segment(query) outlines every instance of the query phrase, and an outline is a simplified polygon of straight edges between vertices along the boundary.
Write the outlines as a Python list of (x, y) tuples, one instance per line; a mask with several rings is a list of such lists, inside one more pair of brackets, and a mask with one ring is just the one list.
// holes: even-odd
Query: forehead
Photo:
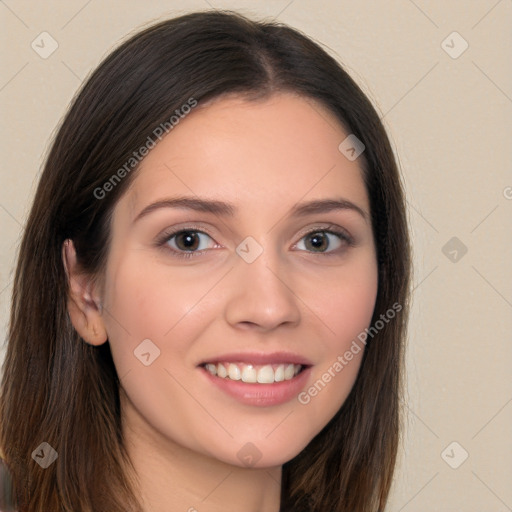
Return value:
[(238, 96), (224, 97), (198, 106), (178, 123), (164, 139), (144, 158), (130, 187), (121, 202), (129, 207), (132, 218), (149, 202), (177, 195), (196, 195), (202, 197), (217, 198), (234, 203), (251, 214), (260, 212), (261, 207), (279, 208), (297, 203), (300, 199), (315, 199), (338, 194), (368, 209), (367, 196), (362, 177), (361, 158), (351, 161), (340, 152), (339, 145), (349, 134), (334, 115), (316, 101), (288, 93), (279, 93), (262, 100), (250, 101)]

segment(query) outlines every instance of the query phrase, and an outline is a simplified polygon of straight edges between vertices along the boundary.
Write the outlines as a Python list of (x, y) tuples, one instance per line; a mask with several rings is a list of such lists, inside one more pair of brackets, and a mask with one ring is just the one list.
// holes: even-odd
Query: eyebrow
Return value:
[[(162, 208), (174, 208), (185, 209), (228, 217), (232, 217), (237, 213), (237, 208), (232, 204), (217, 200), (200, 198), (191, 196), (182, 196), (171, 198), (163, 199), (148, 205), (137, 215), (133, 221), (134, 223), (151, 213)], [(351, 201), (342, 198), (334, 199), (326, 199), (314, 200), (294, 205), (288, 216), (302, 217), (314, 214), (327, 213), (332, 211), (347, 210), (354, 211), (361, 215), (366, 222), (368, 222), (368, 213)]]

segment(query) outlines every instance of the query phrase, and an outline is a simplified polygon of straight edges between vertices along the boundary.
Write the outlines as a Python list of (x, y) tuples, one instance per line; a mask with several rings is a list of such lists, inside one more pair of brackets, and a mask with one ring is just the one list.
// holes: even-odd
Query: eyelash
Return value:
[[(212, 235), (210, 234), (202, 228), (190, 225), (170, 232), (167, 232), (157, 239), (156, 246), (173, 253), (173, 255), (179, 258), (189, 258), (202, 255), (205, 250), (197, 251), (178, 251), (167, 246), (166, 245), (172, 238), (181, 233), (186, 232), (205, 234), (213, 239)], [(329, 226), (328, 227), (314, 228), (302, 235), (300, 240), (312, 234), (319, 233), (326, 233), (336, 235), (344, 242), (350, 246), (354, 246), (354, 239), (343, 230)], [(323, 256), (336, 256), (337, 250), (326, 252), (322, 252), (306, 251), (312, 254)]]

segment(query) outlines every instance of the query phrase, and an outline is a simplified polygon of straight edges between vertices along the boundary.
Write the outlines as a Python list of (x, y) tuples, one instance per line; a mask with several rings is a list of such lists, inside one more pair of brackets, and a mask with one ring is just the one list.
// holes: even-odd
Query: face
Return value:
[(367, 198), (359, 158), (351, 162), (337, 148), (348, 135), (332, 115), (316, 102), (289, 94), (279, 94), (260, 102), (249, 102), (238, 97), (222, 98), (193, 110), (144, 159), (131, 186), (116, 205), (112, 220), (112, 239), (104, 279), (103, 318), (120, 381), (123, 419), (145, 438), (161, 446), (179, 446), (237, 466), (268, 467), (280, 465), (297, 455), (339, 410), (354, 384), (364, 349), (350, 350), (354, 340), (370, 324), (377, 292), (377, 265)]

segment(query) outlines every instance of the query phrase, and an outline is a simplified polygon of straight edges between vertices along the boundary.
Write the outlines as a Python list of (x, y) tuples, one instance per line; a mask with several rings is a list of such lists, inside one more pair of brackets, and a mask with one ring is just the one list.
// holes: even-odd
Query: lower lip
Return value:
[(297, 396), (305, 386), (310, 373), (311, 367), (307, 367), (292, 379), (270, 384), (246, 383), (240, 380), (236, 381), (231, 379), (218, 377), (213, 375), (204, 368), (199, 368), (209, 381), (227, 394), (241, 402), (248, 405), (259, 406), (270, 406), (279, 405), (288, 402)]

